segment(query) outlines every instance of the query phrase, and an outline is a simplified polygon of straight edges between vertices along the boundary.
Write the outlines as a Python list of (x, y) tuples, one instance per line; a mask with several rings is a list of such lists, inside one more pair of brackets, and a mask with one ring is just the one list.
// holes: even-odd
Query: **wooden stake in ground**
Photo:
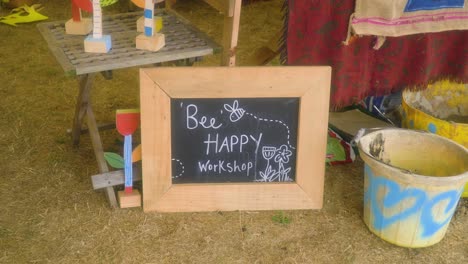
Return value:
[(117, 110), (116, 117), (116, 126), (119, 133), (124, 136), (124, 159), (125, 191), (118, 191), (119, 200), (121, 208), (134, 207), (141, 206), (141, 196), (138, 190), (133, 190), (133, 181), (132, 158), (132, 135), (138, 127), (140, 117), (139, 110), (135, 109), (128, 109), (126, 110)]

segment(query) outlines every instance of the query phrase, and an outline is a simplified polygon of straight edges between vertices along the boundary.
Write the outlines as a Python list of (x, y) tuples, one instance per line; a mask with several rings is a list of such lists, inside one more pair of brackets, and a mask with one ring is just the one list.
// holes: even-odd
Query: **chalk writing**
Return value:
[(196, 129), (200, 125), (204, 128), (211, 128), (216, 129), (220, 128), (223, 124), (216, 124), (216, 119), (214, 118), (210, 118), (209, 120), (209, 124), (205, 124), (208, 119), (206, 116), (202, 116), (199, 120), (195, 117), (198, 111), (197, 105), (191, 104), (186, 107), (187, 116), (186, 119), (187, 128), (190, 129)]
[(205, 161), (200, 161), (198, 162), (198, 166), (200, 170), (200, 172), (205, 172), (212, 171), (221, 174), (226, 172), (231, 173), (236, 173), (236, 172), (240, 173), (244, 173), (247, 175), (245, 176), (250, 176), (250, 172), (253, 167), (253, 162), (239, 163), (235, 160), (231, 162), (227, 162), (223, 160), (218, 160), (215, 162), (209, 160)]
[(263, 134), (261, 132), (256, 138), (252, 135), (232, 135), (223, 137), (220, 139), (218, 132), (212, 137), (210, 133), (208, 133), (206, 140), (202, 142), (206, 144), (206, 155), (210, 154), (210, 149), (213, 149), (213, 153), (220, 153), (224, 151), (228, 152), (232, 152), (237, 151), (242, 153), (245, 148), (244, 146), (252, 142), (256, 145), (257, 150)]
[[(297, 140), (298, 106), (298, 98), (257, 98), (227, 99), (172, 99), (171, 103), (172, 145), (173, 158), (177, 157), (177, 163), (173, 163), (173, 183), (196, 182), (251, 182), (294, 181), (295, 165), (295, 145)], [(179, 171), (184, 164), (184, 173)]]

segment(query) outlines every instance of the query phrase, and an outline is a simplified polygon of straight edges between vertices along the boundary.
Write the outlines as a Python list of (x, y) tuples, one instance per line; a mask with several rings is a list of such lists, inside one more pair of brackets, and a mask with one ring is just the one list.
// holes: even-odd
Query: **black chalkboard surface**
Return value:
[(295, 182), (297, 136), (298, 124), (299, 98), (259, 98), (177, 99), (171, 98), (172, 168), (172, 180), (173, 184), (182, 183), (256, 182)]

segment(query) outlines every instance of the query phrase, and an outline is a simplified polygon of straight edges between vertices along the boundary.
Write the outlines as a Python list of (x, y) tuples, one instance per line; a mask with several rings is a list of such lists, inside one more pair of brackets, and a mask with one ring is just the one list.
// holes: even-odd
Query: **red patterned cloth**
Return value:
[(429, 82), (444, 78), (462, 82), (468, 83), (468, 31), (452, 31), (437, 33), (419, 34), (402, 37), (387, 37), (382, 47), (378, 50), (372, 49), (377, 38), (371, 36), (355, 38), (347, 47), (343, 43), (347, 36), (349, 19), (354, 10), (355, 0), (286, 0), (285, 37), (282, 53), (284, 62), (289, 65), (332, 65), (332, 93), (330, 103), (332, 110), (351, 105), (370, 95), (378, 96), (398, 91), (408, 86), (418, 86), (423, 87)]

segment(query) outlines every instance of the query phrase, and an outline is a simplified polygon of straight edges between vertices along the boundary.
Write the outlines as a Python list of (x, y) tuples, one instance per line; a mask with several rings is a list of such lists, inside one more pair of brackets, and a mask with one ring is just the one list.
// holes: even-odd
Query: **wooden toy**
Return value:
[(155, 33), (154, 12), (154, 4), (153, 0), (145, 0), (144, 13), (144, 33), (137, 36), (136, 39), (136, 48), (144, 50), (157, 51), (165, 46), (165, 38), (164, 34), (159, 33)]
[(86, 37), (84, 41), (84, 48), (85, 52), (98, 53), (105, 53), (109, 52), (112, 46), (111, 37), (110, 35), (102, 35), (102, 12), (100, 2), (99, 0), (93, 0), (92, 4), (93, 16), (93, 34)]
[[(154, 30), (156, 33), (160, 32), (163, 26), (163, 24), (162, 17), (158, 16), (154, 16), (153, 21), (154, 19)], [(145, 19), (142, 15), (137, 21), (137, 32), (144, 32), (144, 19)]]
[(12, 26), (17, 26), (17, 24), (22, 23), (27, 23), (31, 22), (45, 20), (49, 18), (37, 12), (43, 8), (40, 4), (36, 4), (31, 6), (24, 5), (20, 7), (16, 8), (11, 11), (11, 14), (3, 17), (0, 17), (0, 23), (3, 23)]
[(84, 10), (90, 13), (93, 11), (93, 6), (89, 0), (72, 0), (72, 18), (65, 23), (65, 29), (67, 34), (80, 35), (86, 35), (90, 33), (93, 26), (91, 18), (82, 18), (82, 14), (81, 11)]
[(124, 159), (125, 191), (119, 191), (118, 194), (120, 204), (120, 208), (135, 207), (141, 206), (141, 196), (138, 190), (133, 190), (133, 178), (132, 155), (132, 135), (138, 127), (140, 117), (139, 110), (135, 109), (131, 109), (127, 110), (117, 110), (116, 119), (116, 126), (119, 133), (124, 136)]

